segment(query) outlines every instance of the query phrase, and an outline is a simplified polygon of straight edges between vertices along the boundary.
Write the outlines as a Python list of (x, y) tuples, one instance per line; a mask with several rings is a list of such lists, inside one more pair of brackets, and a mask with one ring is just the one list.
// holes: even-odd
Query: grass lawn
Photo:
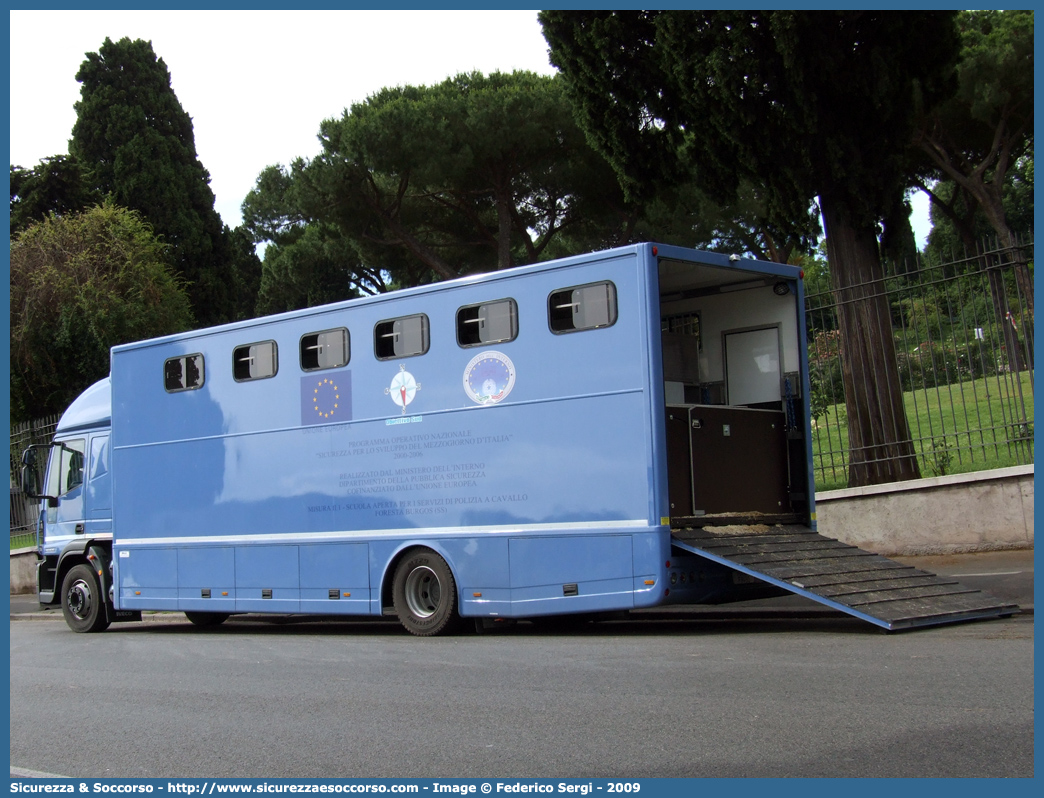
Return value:
[[(922, 475), (926, 477), (984, 470), (1033, 462), (1033, 390), (1031, 373), (1025, 372), (1017, 376), (1005, 374), (904, 393), (904, 404)], [(813, 460), (817, 491), (847, 487), (847, 463), (848, 429), (844, 404), (830, 406), (826, 418), (820, 417), (812, 433)]]
[(26, 534), (12, 535), (10, 549), (12, 550), (36, 546), (36, 541), (35, 532)]

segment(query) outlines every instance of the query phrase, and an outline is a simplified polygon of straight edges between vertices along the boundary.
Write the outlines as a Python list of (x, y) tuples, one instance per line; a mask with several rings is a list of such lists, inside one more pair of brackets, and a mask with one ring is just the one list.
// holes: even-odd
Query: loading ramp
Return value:
[(789, 524), (730, 523), (718, 526), (707, 523), (672, 529), (672, 545), (891, 631), (977, 619), (1006, 617), (1020, 611), (1017, 605), (1000, 601), (986, 592), (967, 587), (952, 579), (938, 576), (818, 534), (803, 525)]

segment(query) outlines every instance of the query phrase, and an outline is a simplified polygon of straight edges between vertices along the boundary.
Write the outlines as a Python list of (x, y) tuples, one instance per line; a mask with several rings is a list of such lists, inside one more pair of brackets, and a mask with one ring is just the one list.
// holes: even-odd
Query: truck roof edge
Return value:
[(106, 377), (92, 385), (77, 397), (61, 416), (56, 429), (56, 434), (78, 430), (111, 426), (111, 399), (110, 378)]

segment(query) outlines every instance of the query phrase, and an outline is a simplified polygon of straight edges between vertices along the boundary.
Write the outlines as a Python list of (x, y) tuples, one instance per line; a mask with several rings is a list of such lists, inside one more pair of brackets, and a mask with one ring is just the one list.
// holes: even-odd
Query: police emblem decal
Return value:
[(510, 358), (501, 352), (492, 351), (478, 353), (468, 364), (463, 373), (463, 386), (469, 398), (474, 402), (481, 405), (491, 405), (502, 401), (511, 391), (514, 385), (516, 376), (515, 368)]

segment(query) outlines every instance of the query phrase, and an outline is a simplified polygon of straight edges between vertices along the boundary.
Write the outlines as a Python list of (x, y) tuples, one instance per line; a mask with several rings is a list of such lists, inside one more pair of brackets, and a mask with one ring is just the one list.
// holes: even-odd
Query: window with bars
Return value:
[(661, 331), (664, 332), (690, 336), (696, 338), (699, 348), (702, 349), (702, 343), (700, 331), (700, 315), (696, 312), (680, 314), (662, 317), (661, 322)]

